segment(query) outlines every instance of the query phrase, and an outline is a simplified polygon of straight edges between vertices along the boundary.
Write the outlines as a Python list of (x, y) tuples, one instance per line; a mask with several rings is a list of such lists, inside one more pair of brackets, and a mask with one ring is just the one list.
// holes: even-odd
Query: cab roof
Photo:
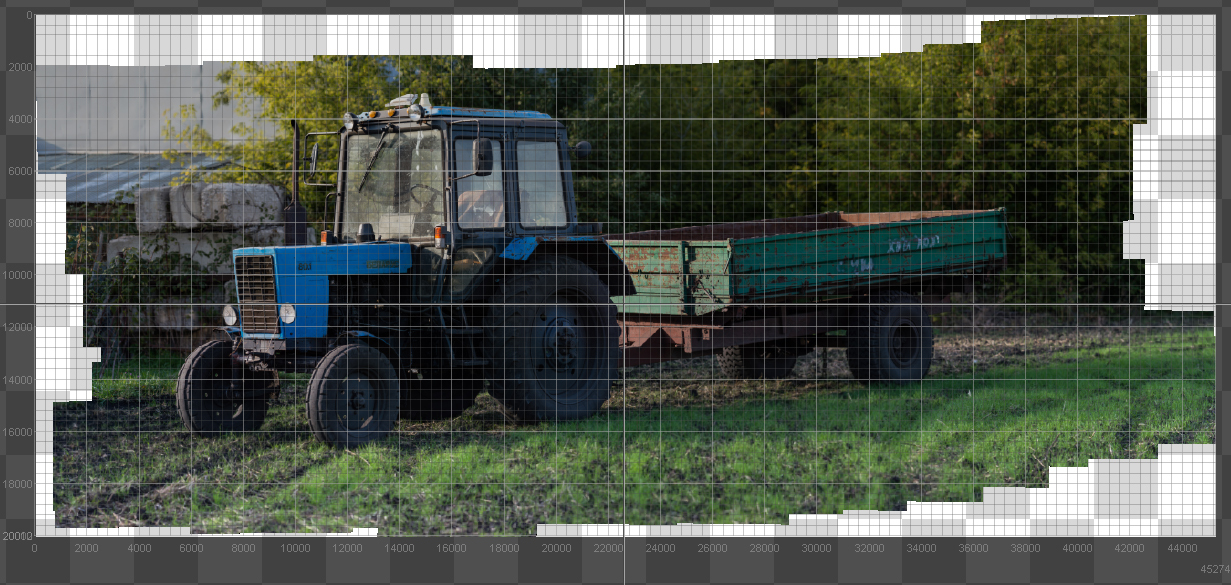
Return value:
[(433, 106), (427, 112), (428, 117), (472, 117), (495, 118), (542, 119), (552, 119), (549, 115), (535, 111), (523, 110), (504, 110), (473, 108), (453, 107), (445, 107)]

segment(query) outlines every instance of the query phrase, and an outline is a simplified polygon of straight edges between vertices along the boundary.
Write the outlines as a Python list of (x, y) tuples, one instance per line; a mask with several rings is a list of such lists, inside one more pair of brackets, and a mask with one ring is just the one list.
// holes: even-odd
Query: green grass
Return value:
[[(184, 362), (184, 357), (171, 352), (162, 351), (124, 361), (111, 368), (97, 364), (93, 365), (93, 396), (96, 400), (119, 399), (132, 399), (137, 400), (147, 397), (165, 396), (174, 393), (176, 380), (180, 369)], [(295, 374), (279, 373), (280, 379), (285, 382), (306, 384), (309, 378), (309, 374)]]
[(1048, 466), (1085, 466), (1091, 458), (1155, 458), (1158, 443), (1212, 443), (1214, 436), (1214, 336), (1209, 329), (1134, 339), (1133, 344), (1051, 352), (1042, 364), (1024, 360), (959, 376), (931, 378), (911, 387), (863, 387), (848, 380), (792, 380), (752, 383), (713, 379), (706, 370), (712, 361), (696, 360), (691, 377), (627, 376), (624, 401), (613, 400), (598, 417), (574, 423), (513, 426), (501, 419), (488, 396), (455, 422), (401, 424), (393, 437), (351, 452), (330, 449), (313, 440), (303, 413), (303, 376), (292, 378), (260, 433), (203, 440), (184, 433), (171, 399), (171, 386), (157, 386), (158, 378), (172, 379), (179, 363), (148, 362), (123, 370), (128, 378), (96, 381), (95, 402), (57, 405), (56, 422), (56, 433), (56, 507), (60, 526), (187, 525), (206, 532), (257, 531), (339, 531), (372, 525), (387, 534), (528, 533), (539, 523), (785, 522), (791, 513), (836, 513), (850, 509), (904, 510), (908, 501), (978, 501), (984, 486), (1046, 487)]

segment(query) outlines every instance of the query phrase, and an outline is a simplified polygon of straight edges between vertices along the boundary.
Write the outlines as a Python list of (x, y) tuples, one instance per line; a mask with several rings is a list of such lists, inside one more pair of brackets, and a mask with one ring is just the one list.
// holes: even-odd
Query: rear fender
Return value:
[(622, 260), (608, 243), (600, 236), (541, 236), (515, 238), (499, 256), (506, 269), (508, 264), (517, 264), (545, 254), (550, 255), (565, 255), (573, 257), (582, 262), (595, 271), (600, 279), (607, 287), (612, 297), (633, 295), (636, 291), (630, 275)]

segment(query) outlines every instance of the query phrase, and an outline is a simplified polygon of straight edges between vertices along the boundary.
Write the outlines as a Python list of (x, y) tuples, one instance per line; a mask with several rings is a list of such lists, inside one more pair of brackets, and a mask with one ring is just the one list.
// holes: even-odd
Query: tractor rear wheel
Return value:
[(229, 341), (211, 340), (200, 346), (188, 356), (177, 377), (176, 400), (181, 419), (193, 434), (207, 436), (230, 432), (248, 432), (258, 430), (263, 423), (267, 410), (268, 390), (277, 388), (277, 373), (270, 371), (254, 371), (234, 362), (231, 357), (232, 345)]
[(339, 346), (326, 354), (313, 370), (307, 392), (307, 405), (309, 424), (318, 439), (336, 447), (350, 448), (383, 438), (394, 428), (398, 415), (399, 380), (395, 369), (386, 356), (376, 349), (357, 343)]
[(491, 393), (515, 419), (528, 421), (573, 420), (588, 417), (598, 412), (609, 396), (611, 382), (617, 375), (620, 352), (616, 310), (606, 286), (592, 269), (570, 256), (545, 256), (534, 260), (503, 280), (501, 303), (492, 307), (485, 324), (484, 355), (489, 363), (487, 377), (491, 384)]
[(930, 316), (914, 295), (900, 291), (891, 291), (876, 294), (868, 305), (858, 308), (852, 318), (852, 326), (848, 333), (847, 361), (854, 378), (866, 384), (879, 381), (903, 384), (920, 381), (928, 374), (933, 355), (933, 334)]

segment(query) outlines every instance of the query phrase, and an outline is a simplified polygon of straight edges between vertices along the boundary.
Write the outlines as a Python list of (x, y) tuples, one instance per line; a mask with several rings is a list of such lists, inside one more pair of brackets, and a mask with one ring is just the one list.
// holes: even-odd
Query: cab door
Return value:
[[(494, 257), (497, 245), (504, 240), (509, 222), (509, 203), (507, 195), (511, 189), (511, 174), (508, 170), (507, 140), (502, 136), (483, 136), (492, 141), (493, 167), (491, 175), (469, 177), (456, 181), (455, 225), (457, 236), (453, 238), (453, 247), (449, 281), (444, 295), (455, 300), (465, 297), (468, 290)], [(452, 145), (457, 176), (463, 176), (474, 171), (472, 148), (475, 134), (462, 134), (454, 137)]]

